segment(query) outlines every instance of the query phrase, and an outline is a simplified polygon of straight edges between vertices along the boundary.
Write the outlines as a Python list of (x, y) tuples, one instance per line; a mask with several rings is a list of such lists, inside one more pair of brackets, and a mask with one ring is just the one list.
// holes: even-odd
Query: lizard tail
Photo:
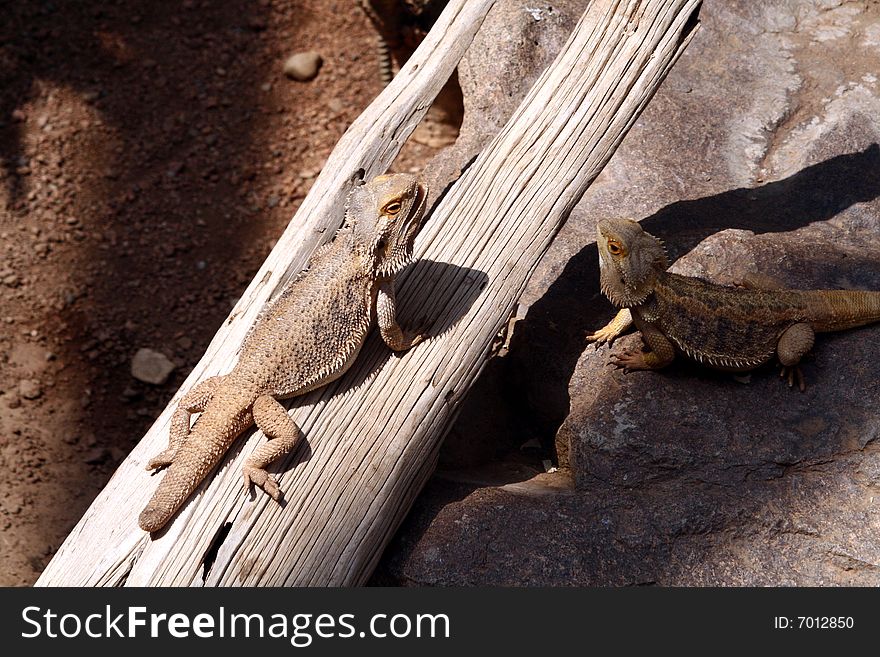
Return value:
[(154, 532), (162, 528), (179, 510), (208, 474), (222, 458), (228, 447), (238, 434), (252, 422), (252, 417), (247, 409), (234, 414), (230, 418), (227, 409), (209, 406), (193, 427), (168, 469), (152, 497), (139, 516), (138, 523), (143, 531)]
[(186, 500), (194, 491), (203, 477), (196, 477), (189, 468), (176, 460), (169, 467), (153, 496), (139, 516), (138, 523), (141, 529), (148, 532), (154, 532), (160, 530), (177, 512)]
[(821, 290), (804, 293), (808, 295), (808, 305), (811, 309), (810, 324), (816, 332), (836, 331), (853, 328), (880, 321), (880, 292), (874, 291), (842, 290)]

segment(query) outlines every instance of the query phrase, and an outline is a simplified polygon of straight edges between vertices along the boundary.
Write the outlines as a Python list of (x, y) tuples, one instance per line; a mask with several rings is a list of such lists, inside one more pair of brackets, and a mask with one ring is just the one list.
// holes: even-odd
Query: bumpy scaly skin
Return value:
[(763, 281), (739, 288), (716, 285), (698, 278), (681, 276), (667, 272), (668, 263), (661, 241), (645, 232), (634, 220), (618, 219), (599, 222), (597, 239), (602, 289), (612, 302), (622, 309), (610, 323), (587, 338), (598, 343), (611, 342), (633, 323), (640, 331), (648, 351), (623, 353), (612, 356), (614, 364), (627, 370), (659, 369), (671, 363), (676, 354), (682, 354), (713, 368), (731, 371), (749, 371), (778, 356), (790, 386), (797, 382), (800, 389), (804, 390), (804, 381), (797, 364), (813, 345), (815, 333), (842, 330), (880, 321), (880, 292), (833, 290), (815, 290), (807, 291), (775, 289)]
[[(295, 447), (303, 433), (277, 400), (298, 396), (335, 380), (348, 369), (361, 349), (373, 320), (377, 319), (383, 339), (394, 350), (406, 350), (426, 337), (412, 335), (402, 330), (395, 319), (394, 278), (412, 259), (413, 241), (423, 222), (427, 189), (413, 175), (395, 174), (377, 178), (351, 192), (345, 225), (331, 243), (318, 249), (307, 267), (277, 298), (255, 324), (243, 344), (239, 359), (231, 373), (201, 381), (182, 398), (171, 422), (169, 448), (148, 462), (147, 469), (169, 466), (166, 475), (138, 520), (142, 529), (153, 532), (163, 527), (222, 457), (238, 435), (254, 423), (270, 438), (248, 458), (242, 470), (246, 488), (255, 483), (276, 501), (282, 496), (277, 484), (264, 467)], [(202, 413), (190, 431), (190, 413)]]

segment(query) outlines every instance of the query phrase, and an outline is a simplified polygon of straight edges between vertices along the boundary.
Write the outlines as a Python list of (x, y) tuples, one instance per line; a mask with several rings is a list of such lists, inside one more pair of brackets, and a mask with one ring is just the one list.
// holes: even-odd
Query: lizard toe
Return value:
[(632, 367), (635, 356), (633, 353), (627, 350), (619, 353), (611, 354), (611, 364), (627, 373), (632, 370)]
[(781, 366), (780, 378), (783, 378), (787, 383), (789, 388), (794, 388), (795, 383), (801, 392), (805, 392), (806, 388), (805, 381), (801, 368), (796, 365), (792, 366)]
[(586, 341), (594, 343), (597, 350), (600, 346), (607, 343), (610, 347), (615, 337), (612, 333), (611, 335), (603, 329), (601, 329), (585, 336)]
[(263, 489), (273, 500), (279, 501), (281, 495), (281, 491), (275, 480), (265, 470), (246, 466), (243, 470), (243, 475), (245, 488), (250, 489), (252, 483)]

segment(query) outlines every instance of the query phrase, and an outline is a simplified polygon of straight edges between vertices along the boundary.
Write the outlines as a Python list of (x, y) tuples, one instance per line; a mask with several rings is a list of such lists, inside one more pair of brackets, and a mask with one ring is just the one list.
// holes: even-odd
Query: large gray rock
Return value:
[[(878, 327), (820, 337), (804, 368), (808, 392), (789, 391), (768, 366), (743, 381), (678, 361), (665, 372), (624, 374), (608, 366), (608, 349), (585, 348), (584, 336), (611, 318), (613, 310), (600, 294), (594, 238), (596, 219), (607, 215), (632, 216), (665, 241), (679, 270), (729, 284), (756, 270), (794, 287), (880, 288), (880, 90), (880, 5), (822, 0), (707, 0), (701, 13), (702, 29), (602, 174), (584, 196), (536, 272), (522, 300), (529, 312), (516, 326), (508, 354), (475, 389), (451, 435), (459, 464), (470, 466), (500, 458), (489, 447), (493, 430), (505, 459), (524, 459), (516, 447), (523, 438), (538, 436), (568, 469), (518, 485), (514, 474), (501, 485), (479, 475), (441, 474), (428, 488), (381, 563), (376, 580), (415, 584), (804, 584), (880, 585), (880, 413), (876, 411), (880, 390), (876, 375)], [(488, 422), (477, 410), (490, 398), (504, 398)], [(573, 486), (561, 491), (546, 478), (569, 476)], [(466, 458), (467, 436), (481, 437), (470, 461)], [(615, 348), (638, 343), (632, 335)]]

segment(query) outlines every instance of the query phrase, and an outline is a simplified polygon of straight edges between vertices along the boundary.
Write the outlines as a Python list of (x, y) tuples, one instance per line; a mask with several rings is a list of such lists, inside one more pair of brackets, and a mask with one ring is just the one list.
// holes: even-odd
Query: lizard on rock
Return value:
[[(294, 448), (303, 434), (278, 400), (301, 395), (336, 380), (351, 366), (363, 344), (373, 320), (377, 319), (382, 339), (394, 351), (406, 350), (428, 337), (404, 332), (395, 319), (395, 278), (412, 259), (414, 239), (423, 223), (428, 188), (412, 174), (383, 175), (354, 189), (348, 199), (345, 224), (332, 241), (316, 250), (308, 265), (269, 306), (245, 338), (237, 364), (230, 373), (205, 379), (184, 395), (171, 419), (169, 447), (147, 463), (147, 470), (168, 466), (168, 471), (139, 518), (139, 526), (146, 531), (155, 532), (164, 526), (223, 456), (237, 436), (254, 423), (269, 439), (257, 448), (242, 467), (246, 489), (254, 482), (276, 501), (283, 494), (265, 467)], [(190, 414), (202, 413), (190, 430)]]
[(606, 326), (586, 337), (598, 344), (611, 342), (634, 323), (648, 351), (628, 351), (612, 355), (612, 362), (627, 371), (659, 369), (669, 365), (678, 353), (716, 369), (738, 372), (751, 370), (777, 356), (790, 387), (796, 382), (802, 391), (806, 388), (798, 363), (814, 344), (815, 333), (842, 330), (880, 321), (880, 292), (849, 290), (805, 290), (773, 289), (770, 285), (735, 287), (717, 285), (699, 278), (679, 275), (667, 271), (668, 262), (662, 242), (644, 231), (637, 222), (627, 219), (600, 220), (597, 229), (601, 289), (613, 304), (622, 309)]

